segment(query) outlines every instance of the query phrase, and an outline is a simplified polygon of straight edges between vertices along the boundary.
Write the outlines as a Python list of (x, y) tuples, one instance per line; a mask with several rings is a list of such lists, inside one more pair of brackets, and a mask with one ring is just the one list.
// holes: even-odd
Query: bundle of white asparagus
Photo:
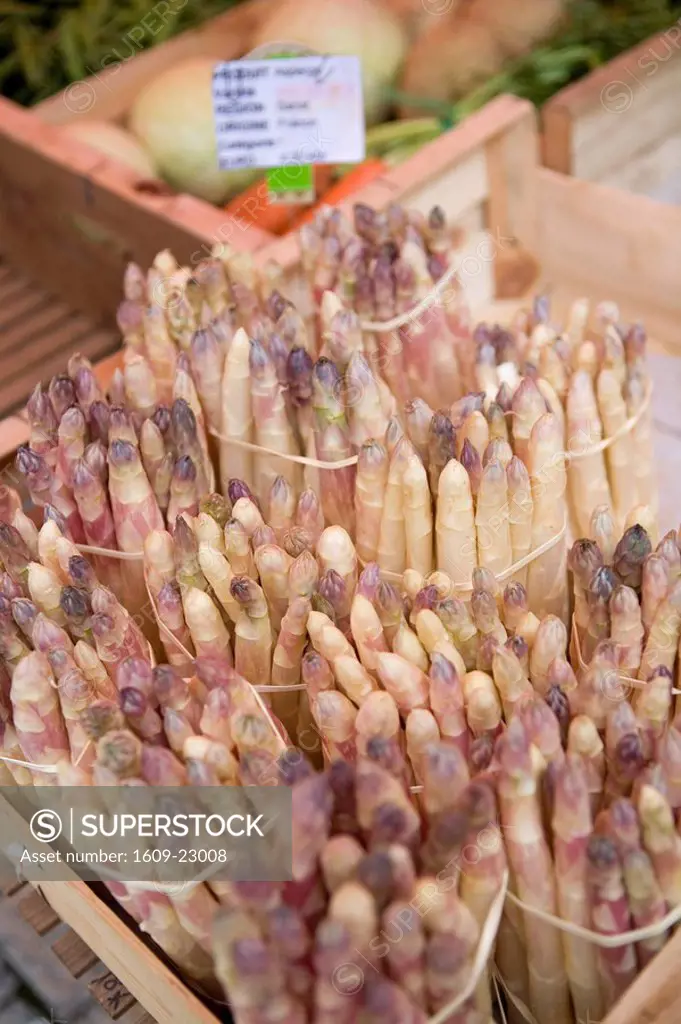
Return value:
[[(543, 299), (509, 330), (483, 325), (465, 329), (461, 298), (455, 290), (454, 323), (448, 325), (449, 295), (392, 333), (389, 349), (376, 355), (373, 334), (332, 290), (321, 295), (319, 338), (277, 290), (271, 268), (259, 276), (243, 255), (203, 260), (192, 275), (162, 252), (146, 277), (131, 264), (119, 318), (125, 337), (124, 369), (115, 375), (110, 391), (116, 434), (120, 406), (126, 407), (138, 433), (142, 468), (170, 527), (179, 511), (192, 510), (218, 479), (223, 495), (237, 478), (266, 513), (274, 500), (294, 502), (309, 488), (318, 495), (326, 524), (343, 526), (355, 540), (362, 564), (374, 561), (397, 578), (408, 568), (426, 575), (436, 568), (447, 572), (465, 596), (476, 565), (526, 584), (532, 611), (567, 616), (565, 538), (571, 510), (579, 532), (584, 532), (594, 508), (603, 503), (615, 507), (619, 526), (645, 503), (656, 514), (643, 331), (616, 324), (616, 312), (608, 304), (599, 310), (596, 331), (586, 332), (584, 303), (576, 303), (563, 336), (549, 327)], [(397, 294), (398, 234), (371, 245), (352, 234), (346, 245), (369, 273), (384, 267), (392, 294)], [(313, 278), (335, 286), (343, 297), (360, 294), (341, 272)], [(42, 420), (39, 392), (28, 407), (36, 435), (55, 428)], [(423, 397), (424, 367), (438, 364), (432, 407)], [(110, 407), (96, 405), (97, 440), (108, 438)], [(402, 248), (425, 252), (426, 242), (412, 223)], [(409, 375), (404, 368), (405, 359), (414, 359), (419, 371)], [(327, 235), (320, 251), (330, 252), (336, 235)], [(338, 218), (325, 221), (341, 234)]]
[[(411, 374), (399, 399), (356, 314), (323, 284), (320, 343), (271, 282), (230, 254), (201, 262), (192, 276), (164, 252), (147, 276), (130, 266), (120, 318), (126, 341), (123, 365), (104, 392), (87, 360), (79, 357), (29, 401), (30, 443), (19, 451), (16, 464), (39, 514), (33, 524), (12, 489), (2, 491), (0, 532), (0, 750), (6, 784), (288, 785), (293, 787), (293, 883), (200, 885), (168, 894), (110, 885), (114, 894), (186, 974), (214, 993), (221, 984), (239, 1024), (447, 1021), (489, 1024), (495, 902), (511, 879), (494, 955), (508, 1017), (544, 1024), (600, 1018), (666, 937), (666, 931), (612, 950), (569, 935), (532, 914), (533, 909), (601, 933), (657, 921), (674, 906), (680, 839), (675, 832), (669, 710), (660, 726), (661, 690), (648, 709), (642, 687), (633, 704), (625, 699), (642, 664), (670, 683), (678, 639), (670, 571), (663, 586), (659, 562), (675, 564), (676, 537), (665, 537), (654, 555), (655, 512), (634, 455), (649, 447), (642, 331), (618, 327), (614, 310), (602, 307), (592, 334), (578, 303), (563, 337), (549, 329), (543, 301), (509, 331), (485, 327), (467, 332), (459, 297), (445, 344), (456, 373), (431, 409)], [(604, 426), (608, 380), (635, 397), (605, 429), (612, 442), (603, 450), (584, 396), (594, 380)], [(578, 542), (569, 556), (576, 589), (571, 633), (567, 558), (568, 483), (577, 465), (582, 482), (570, 502), (592, 540)], [(651, 640), (637, 670), (632, 588)], [(642, 821), (636, 844), (622, 846), (618, 815)], [(649, 585), (633, 582), (637, 561), (651, 562)], [(428, 223), (431, 282), (441, 276)], [(604, 682), (609, 704), (593, 693)]]
[[(3, 669), (2, 752), (8, 776), (20, 784), (281, 785), (293, 786), (293, 882), (203, 884), (166, 893), (109, 883), (113, 893), (179, 966), (212, 993), (220, 982), (238, 1023), (366, 1021), (489, 1023), (492, 1009), (489, 974), (498, 971), (508, 1018), (570, 1023), (606, 1012), (667, 938), (664, 915), (680, 903), (681, 840), (674, 825), (677, 730), (670, 722), (671, 681), (667, 646), (674, 594), (661, 585), (681, 562), (675, 535), (664, 538), (656, 555), (643, 527), (636, 523), (618, 543), (611, 515), (603, 508), (593, 522), (594, 541), (578, 541), (570, 557), (578, 589), (574, 610), (584, 668), (568, 661), (568, 631), (559, 616), (534, 616), (521, 583), (500, 587), (489, 569), (475, 569), (470, 605), (460, 600), (448, 575), (406, 572), (402, 588), (382, 578), (375, 562), (361, 570), (352, 538), (340, 526), (325, 527), (312, 497), (283, 517), (267, 523), (248, 494), (208, 495), (196, 515), (182, 511), (172, 532), (142, 527), (149, 495), (125, 482), (120, 503), (105, 504), (115, 535), (90, 558), (69, 537), (85, 504), (75, 486), (71, 515), (49, 503), (39, 531), (7, 489), (0, 528), (0, 649)], [(143, 532), (145, 581), (152, 599), (137, 622), (104, 583), (130, 522)], [(634, 669), (631, 600), (639, 591), (651, 623), (644, 658), (655, 680), (632, 709), (618, 668)], [(621, 947), (600, 949), (581, 936), (564, 935), (535, 911), (606, 936), (624, 936)], [(509, 875), (511, 880), (492, 963), (493, 925)], [(138, 587), (129, 561), (111, 584)], [(43, 454), (48, 463), (62, 465), (65, 452), (60, 442)], [(655, 934), (627, 941), (628, 928), (650, 924)], [(154, 665), (153, 648), (167, 653), (168, 664)], [(258, 696), (249, 682), (280, 688)], [(592, 634), (600, 643), (588, 664)], [(613, 599), (604, 599), (604, 571)]]

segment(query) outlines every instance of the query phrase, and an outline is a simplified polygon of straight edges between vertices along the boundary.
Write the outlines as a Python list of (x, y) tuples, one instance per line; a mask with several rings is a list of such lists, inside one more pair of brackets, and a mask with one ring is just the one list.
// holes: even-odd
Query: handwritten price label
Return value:
[(216, 65), (213, 78), (213, 99), (219, 164), (222, 169), (299, 167), (312, 164), (342, 164), (360, 162), (365, 158), (365, 130), (360, 61), (355, 56), (306, 56), (277, 59), (235, 61)]

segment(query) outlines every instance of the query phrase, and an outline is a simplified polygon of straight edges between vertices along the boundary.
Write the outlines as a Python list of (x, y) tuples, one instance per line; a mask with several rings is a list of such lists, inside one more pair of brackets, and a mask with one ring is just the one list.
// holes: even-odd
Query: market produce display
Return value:
[[(44, 525), (29, 519), (15, 490), (3, 489), (0, 528), (0, 750), (5, 784), (290, 785), (293, 803), (293, 882), (252, 884), (203, 882), (179, 888), (108, 883), (112, 894), (187, 976), (210, 994), (225, 994), (237, 1021), (489, 1022), (499, 997), (510, 1021), (600, 1021), (666, 940), (677, 912), (681, 840), (675, 826), (678, 731), (673, 721), (681, 610), (677, 592), (681, 550), (674, 531), (657, 541), (651, 461), (637, 468), (649, 435), (644, 328), (622, 325), (614, 306), (575, 304), (563, 330), (554, 325), (544, 296), (508, 328), (472, 324), (452, 271), (450, 235), (439, 208), (424, 218), (392, 206), (383, 214), (358, 206), (353, 225), (328, 210), (302, 231), (305, 268), (318, 314), (308, 323), (284, 296), (280, 272), (222, 248), (190, 271), (162, 252), (147, 273), (130, 264), (118, 318), (125, 344), (122, 365), (104, 391), (87, 360), (79, 356), (28, 401), (29, 439), (15, 463)], [(400, 313), (406, 324), (383, 330)]]
[[(560, 88), (648, 37), (673, 25), (681, 9), (669, 0), (540, 0), (508, 0), (503, 5), (484, 0), (449, 3), (433, 9), (417, 0), (325, 0), (309, 5), (296, 0), (287, 3), (217, 0), (210, 4), (182, 3), (150, 12), (137, 0), (128, 0), (111, 11), (108, 3), (64, 1), (36, 14), (35, 5), (14, 1), (0, 6), (0, 89), (23, 104), (56, 95), (71, 83), (94, 80), (92, 99), (96, 99), (102, 70), (110, 71), (106, 93), (124, 86), (114, 75), (141, 51), (234, 7), (234, 24), (220, 18), (203, 57), (200, 45), (190, 46), (188, 58), (176, 57), (155, 69), (151, 79), (130, 91), (129, 106), (112, 132), (84, 127), (97, 112), (79, 107), (89, 93), (77, 89), (70, 126), (83, 126), (81, 140), (136, 170), (149, 188), (152, 179), (162, 178), (168, 187), (197, 196), (277, 235), (294, 228), (307, 207), (270, 201), (263, 171), (224, 172), (218, 168), (211, 95), (211, 70), (219, 57), (221, 32), (225, 39), (225, 55), (232, 58), (291, 44), (314, 52), (356, 54), (361, 60), (367, 125), (365, 165), (317, 168), (316, 196), (335, 202), (396, 165), (493, 97), (508, 91), (529, 99), (539, 106)], [(257, 202), (249, 201), (249, 186), (256, 188)], [(66, 90), (66, 110), (71, 110), (71, 97)]]

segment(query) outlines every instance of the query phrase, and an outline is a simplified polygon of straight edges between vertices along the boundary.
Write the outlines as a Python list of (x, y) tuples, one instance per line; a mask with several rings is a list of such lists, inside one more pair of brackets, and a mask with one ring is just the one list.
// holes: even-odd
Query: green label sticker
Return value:
[[(266, 173), (266, 180), (268, 188), (268, 202), (273, 203), (277, 202), (293, 205), (302, 205), (314, 202), (316, 195), (313, 165), (290, 165), (285, 167), (269, 169)], [(307, 55), (313, 55), (313, 51), (306, 51), (302, 48), (271, 54), (261, 54), (272, 59), (284, 59)]]

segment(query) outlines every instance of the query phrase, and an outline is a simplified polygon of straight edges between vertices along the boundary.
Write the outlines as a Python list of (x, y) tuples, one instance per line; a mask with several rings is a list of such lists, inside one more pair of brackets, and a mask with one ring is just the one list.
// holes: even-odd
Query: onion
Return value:
[(368, 124), (376, 123), (383, 117), (391, 104), (385, 97), (385, 91), (396, 79), (405, 56), (407, 43), (404, 31), (399, 19), (386, 9), (376, 5), (369, 0), (282, 0), (256, 31), (251, 43), (254, 48), (279, 41), (300, 44), (319, 54), (339, 54), (358, 55), (362, 64), (365, 116)]
[(69, 137), (85, 144), (106, 156), (127, 166), (143, 177), (153, 179), (158, 175), (150, 156), (136, 138), (129, 132), (117, 125), (108, 122), (92, 120), (83, 120), (61, 126), (60, 131)]
[(212, 77), (217, 58), (197, 57), (176, 64), (151, 81), (140, 93), (129, 114), (128, 126), (151, 154), (163, 178), (175, 188), (211, 202), (220, 204), (241, 191), (263, 173), (254, 168), (236, 172), (219, 170), (212, 96)]

